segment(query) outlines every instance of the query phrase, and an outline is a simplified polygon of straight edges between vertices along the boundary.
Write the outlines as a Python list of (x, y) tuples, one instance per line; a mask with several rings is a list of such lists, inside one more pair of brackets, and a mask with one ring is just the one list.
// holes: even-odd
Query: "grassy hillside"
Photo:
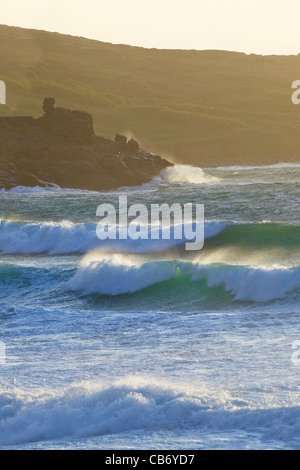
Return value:
[(57, 105), (68, 108), (86, 110), (93, 115), (96, 133), (111, 138), (117, 133), (126, 133), (139, 140), (144, 148), (178, 161), (206, 166), (224, 164), (261, 163), (300, 160), (300, 107), (291, 103), (291, 83), (300, 77), (300, 56), (259, 56), (220, 51), (190, 51), (146, 49), (121, 45), (116, 45), (48, 32), (0, 26), (0, 79), (7, 83), (7, 106), (0, 105), (0, 115), (41, 115), (41, 101), (46, 96), (55, 96)]

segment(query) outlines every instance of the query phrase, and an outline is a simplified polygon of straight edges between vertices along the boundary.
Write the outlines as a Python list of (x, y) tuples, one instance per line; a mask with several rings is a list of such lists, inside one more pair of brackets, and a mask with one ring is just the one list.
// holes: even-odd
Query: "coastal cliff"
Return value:
[(30, 116), (0, 117), (0, 188), (9, 189), (16, 186), (46, 186), (57, 185), (61, 187), (94, 190), (106, 190), (115, 189), (122, 186), (136, 186), (148, 182), (163, 169), (174, 164), (156, 155), (145, 151), (139, 148), (139, 143), (132, 139), (128, 141), (125, 136), (117, 135), (114, 141), (95, 135), (92, 116), (85, 111), (75, 111), (56, 107), (54, 98), (45, 98), (43, 104), (44, 115), (36, 119)]

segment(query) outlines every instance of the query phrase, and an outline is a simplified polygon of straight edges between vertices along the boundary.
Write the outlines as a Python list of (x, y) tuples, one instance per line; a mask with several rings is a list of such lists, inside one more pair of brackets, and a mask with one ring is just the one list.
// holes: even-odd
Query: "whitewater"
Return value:
[[(284, 163), (269, 166), (237, 166), (202, 169), (180, 164), (164, 170), (150, 182), (140, 187), (124, 187), (115, 191), (93, 192), (69, 188), (16, 187), (8, 191), (0, 190), (0, 340), (5, 346), (5, 361), (0, 361), (0, 449), (300, 449), (299, 353), (300, 249), (300, 163)], [(190, 252), (185, 249), (185, 239), (176, 240), (174, 226), (170, 227), (170, 239), (99, 240), (96, 234), (98, 205), (105, 203), (117, 205), (120, 194), (127, 196), (129, 204), (205, 204), (204, 249)]]

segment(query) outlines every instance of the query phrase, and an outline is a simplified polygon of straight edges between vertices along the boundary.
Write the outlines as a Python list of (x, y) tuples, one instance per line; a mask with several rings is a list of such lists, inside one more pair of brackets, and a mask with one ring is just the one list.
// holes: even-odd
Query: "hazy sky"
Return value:
[(28, 28), (41, 29), (76, 35), (108, 42), (159, 48), (201, 49), (213, 49), (230, 50), (262, 54), (298, 54), (300, 50), (300, 0), (0, 0), (0, 23)]

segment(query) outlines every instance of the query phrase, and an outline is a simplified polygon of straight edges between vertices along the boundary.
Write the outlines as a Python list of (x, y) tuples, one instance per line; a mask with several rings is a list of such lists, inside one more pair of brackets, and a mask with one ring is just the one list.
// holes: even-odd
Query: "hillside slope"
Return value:
[(29, 115), (36, 117), (40, 114), (40, 103), (44, 96), (54, 96), (63, 108), (87, 110), (94, 118), (95, 133), (111, 139), (117, 133), (126, 134), (140, 141), (142, 147), (176, 161), (207, 166), (234, 164), (258, 164), (282, 161), (300, 161), (300, 107), (291, 103), (291, 83), (300, 77), (300, 56), (260, 56), (220, 51), (196, 51), (158, 50), (111, 44), (48, 32), (0, 26), (0, 79), (5, 81), (7, 86), (7, 105), (0, 105), (0, 116)]

